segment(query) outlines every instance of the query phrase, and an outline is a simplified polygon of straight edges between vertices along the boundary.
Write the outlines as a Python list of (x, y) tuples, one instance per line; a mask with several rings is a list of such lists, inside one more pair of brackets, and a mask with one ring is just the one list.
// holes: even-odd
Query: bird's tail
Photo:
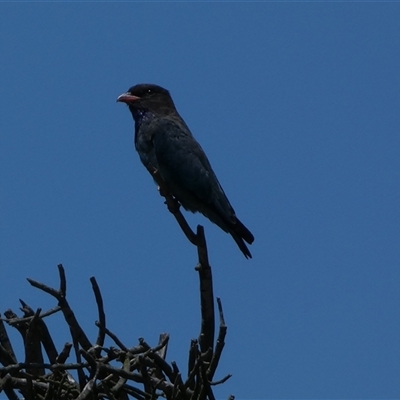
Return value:
[(254, 236), (245, 226), (240, 220), (236, 218), (236, 222), (231, 225), (229, 232), (246, 258), (253, 258), (248, 248), (244, 242), (245, 240), (248, 244), (252, 244), (254, 240)]

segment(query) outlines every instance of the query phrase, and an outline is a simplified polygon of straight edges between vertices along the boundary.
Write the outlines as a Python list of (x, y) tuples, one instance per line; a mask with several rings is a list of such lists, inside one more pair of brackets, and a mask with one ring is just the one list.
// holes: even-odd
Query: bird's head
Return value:
[(122, 94), (117, 98), (117, 102), (122, 102), (127, 104), (134, 117), (140, 113), (150, 111), (156, 114), (169, 114), (175, 110), (175, 106), (169, 93), (166, 89), (154, 84), (139, 84), (130, 88), (127, 92)]

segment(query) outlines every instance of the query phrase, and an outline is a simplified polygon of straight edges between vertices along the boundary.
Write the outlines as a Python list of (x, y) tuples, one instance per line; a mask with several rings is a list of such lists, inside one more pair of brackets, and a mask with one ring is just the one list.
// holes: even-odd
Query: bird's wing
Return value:
[[(186, 194), (194, 196), (200, 201), (215, 209), (225, 220), (231, 221), (234, 217), (234, 211), (217, 179), (213, 170), (202, 148), (194, 138), (184, 122), (180, 121), (175, 118), (161, 118), (155, 121), (152, 127), (153, 133), (152, 138), (155, 154), (158, 162), (160, 174), (172, 191), (179, 199)], [(200, 209), (191, 211), (202, 211)]]

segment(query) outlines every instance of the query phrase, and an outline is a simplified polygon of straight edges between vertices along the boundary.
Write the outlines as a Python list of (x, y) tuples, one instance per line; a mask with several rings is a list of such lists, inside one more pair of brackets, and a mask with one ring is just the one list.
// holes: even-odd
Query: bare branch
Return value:
[[(221, 303), (218, 298), (220, 329), (214, 352), (215, 319), (213, 289), (211, 268), (209, 264), (203, 227), (198, 226), (194, 241), (197, 248), (199, 262), (196, 269), (199, 273), (201, 313), (201, 327), (199, 339), (191, 341), (188, 364), (188, 376), (185, 383), (176, 362), (168, 363), (166, 359), (169, 334), (161, 333), (157, 346), (151, 346), (141, 337), (137, 346), (129, 348), (123, 344), (119, 338), (105, 326), (106, 320), (101, 292), (94, 277), (90, 278), (98, 310), (99, 320), (95, 323), (99, 329), (96, 342), (92, 344), (80, 326), (66, 299), (66, 280), (64, 268), (59, 264), (60, 289), (57, 290), (42, 283), (29, 279), (31, 285), (53, 296), (59, 302), (56, 307), (44, 313), (39, 308), (36, 312), (21, 300), (23, 319), (10, 310), (5, 312), (6, 319), (0, 319), (0, 363), (4, 365), (0, 370), (0, 387), (9, 399), (18, 400), (15, 390), (20, 391), (25, 398), (49, 400), (56, 398), (62, 398), (66, 400), (81, 399), (107, 398), (113, 400), (128, 400), (128, 396), (141, 400), (156, 400), (162, 397), (171, 400), (215, 400), (211, 387), (229, 380), (230, 374), (219, 381), (212, 382), (212, 378), (219, 362), (226, 332)], [(61, 310), (70, 329), (72, 343), (66, 343), (62, 351), (58, 354), (43, 318)], [(26, 363), (17, 363), (9, 349), (4, 346), (9, 340), (2, 320), (20, 331), (25, 344)], [(110, 337), (119, 348), (104, 348), (105, 335)], [(66, 364), (73, 346), (77, 362)], [(49, 358), (50, 363), (43, 363), (42, 344)], [(68, 371), (71, 370), (77, 371), (78, 383)], [(131, 382), (143, 385), (143, 390), (132, 386)]]
[(0, 363), (6, 366), (7, 365), (11, 363), (16, 363), (16, 358), (15, 354), (4, 325), (3, 320), (0, 320)]
[(99, 287), (95, 278), (93, 275), (90, 279), (91, 284), (92, 282), (92, 287), (95, 297), (96, 303), (98, 308), (99, 320), (99, 329), (98, 336), (96, 341), (96, 345), (102, 347), (104, 344), (105, 337), (106, 333), (105, 334), (106, 321), (106, 317), (105, 315), (103, 301)]
[(209, 380), (212, 380), (214, 376), (216, 370), (222, 353), (222, 351), (225, 345), (225, 338), (227, 330), (225, 323), (223, 312), (221, 299), (217, 297), (217, 302), (219, 311), (220, 321), (219, 335), (218, 336), (214, 354), (213, 354), (210, 365), (207, 371), (207, 376)]
[(105, 334), (111, 338), (122, 350), (127, 351), (128, 351), (128, 349), (118, 338), (118, 337), (104, 326), (103, 327), (99, 321), (96, 321), (95, 324), (97, 326), (102, 330), (103, 330)]
[(81, 327), (78, 322), (75, 316), (66, 299), (66, 283), (65, 272), (61, 263), (58, 266), (60, 278), (60, 290), (54, 289), (32, 279), (28, 278), (28, 282), (33, 286), (51, 295), (57, 299), (62, 312), (66, 321), (70, 328), (71, 335), (74, 341), (77, 341), (86, 351), (92, 346), (89, 340)]

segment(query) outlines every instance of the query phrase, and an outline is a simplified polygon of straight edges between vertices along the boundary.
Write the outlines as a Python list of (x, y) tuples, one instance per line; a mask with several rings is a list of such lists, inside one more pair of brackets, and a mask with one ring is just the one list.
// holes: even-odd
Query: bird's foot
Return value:
[(176, 199), (169, 195), (168, 196), (164, 196), (166, 199), (165, 204), (167, 205), (168, 209), (172, 214), (176, 214), (178, 212), (180, 208), (180, 204)]

